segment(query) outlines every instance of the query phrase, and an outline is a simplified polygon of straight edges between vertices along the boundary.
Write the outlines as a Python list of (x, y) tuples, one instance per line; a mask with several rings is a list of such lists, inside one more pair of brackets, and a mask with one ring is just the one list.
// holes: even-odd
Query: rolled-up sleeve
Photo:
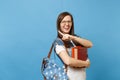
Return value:
[(55, 52), (58, 54), (62, 51), (66, 50), (64, 44), (62, 40), (58, 38), (57, 40), (56, 38), (55, 44), (54, 48), (55, 46)]
[(58, 55), (60, 52), (65, 50), (65, 47), (61, 45), (56, 45), (55, 50)]

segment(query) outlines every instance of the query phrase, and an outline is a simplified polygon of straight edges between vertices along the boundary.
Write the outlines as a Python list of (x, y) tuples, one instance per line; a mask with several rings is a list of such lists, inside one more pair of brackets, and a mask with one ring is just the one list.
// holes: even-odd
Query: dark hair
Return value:
[[(71, 29), (69, 34), (71, 35), (78, 36), (74, 34), (74, 23), (73, 16), (68, 12), (63, 12), (61, 13), (60, 13), (57, 19), (57, 37), (62, 38), (62, 37), (58, 32), (59, 29), (60, 31), (60, 24), (62, 20), (63, 20), (65, 16), (69, 15), (71, 18), (72, 24)], [(63, 41), (65, 45), (67, 48), (71, 46), (69, 45), (72, 45), (70, 41)], [(76, 45), (82, 45), (78, 43), (79, 42), (73, 41), (75, 44)]]
[(74, 35), (74, 23), (73, 16), (68, 12), (63, 12), (61, 13), (60, 13), (57, 19), (57, 36), (60, 37), (59, 32), (58, 34), (58, 30), (60, 30), (60, 24), (64, 17), (68, 15), (71, 17), (72, 22), (72, 26), (70, 31), (70, 35)]

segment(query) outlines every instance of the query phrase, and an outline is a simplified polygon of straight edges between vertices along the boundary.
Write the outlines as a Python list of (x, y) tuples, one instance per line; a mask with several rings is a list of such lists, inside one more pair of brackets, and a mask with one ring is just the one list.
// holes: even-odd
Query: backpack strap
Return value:
[(47, 57), (50, 58), (52, 51), (54, 44), (54, 42), (53, 42), (49, 52)]

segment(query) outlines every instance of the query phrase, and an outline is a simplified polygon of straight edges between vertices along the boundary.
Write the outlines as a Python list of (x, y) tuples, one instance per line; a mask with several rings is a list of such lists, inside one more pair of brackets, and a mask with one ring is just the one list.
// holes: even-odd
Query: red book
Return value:
[(72, 48), (72, 52), (71, 56), (76, 59), (83, 60), (85, 60), (83, 61), (87, 60), (88, 56), (87, 52), (87, 48), (79, 46), (74, 47)]

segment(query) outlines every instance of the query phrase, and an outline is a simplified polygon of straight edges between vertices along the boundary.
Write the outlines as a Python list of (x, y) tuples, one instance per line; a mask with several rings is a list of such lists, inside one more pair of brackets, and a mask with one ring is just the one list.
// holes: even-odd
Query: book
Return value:
[(83, 61), (87, 60), (88, 56), (87, 52), (87, 48), (79, 46), (76, 46), (72, 48), (72, 52), (71, 57), (72, 57), (79, 60), (83, 60)]

